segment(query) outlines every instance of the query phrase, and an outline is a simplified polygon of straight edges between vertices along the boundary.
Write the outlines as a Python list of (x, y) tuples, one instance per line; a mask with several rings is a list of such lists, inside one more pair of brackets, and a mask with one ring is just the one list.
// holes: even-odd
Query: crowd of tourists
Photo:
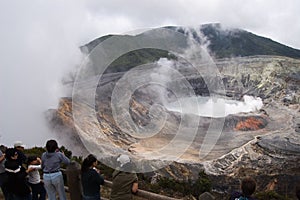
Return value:
[[(46, 152), (43, 153), (40, 158), (36, 156), (26, 156), (23, 152), (25, 146), (20, 142), (15, 142), (14, 147), (5, 149), (5, 151), (0, 151), (0, 184), (5, 200), (46, 200), (46, 196), (50, 200), (56, 200), (58, 196), (60, 200), (67, 200), (64, 185), (64, 179), (61, 170), (61, 164), (69, 165), (70, 161), (59, 148), (56, 140), (48, 140), (46, 143)], [(117, 160), (119, 164), (119, 168), (114, 171), (112, 175), (113, 183), (110, 198), (112, 200), (130, 200), (138, 190), (138, 178), (136, 174), (129, 171), (134, 167), (128, 155), (120, 155)], [(97, 168), (98, 162), (95, 155), (90, 154), (82, 161), (81, 170), (82, 200), (101, 200), (100, 190), (100, 186), (104, 184), (104, 179)], [(256, 200), (252, 196), (256, 188), (256, 181), (252, 178), (248, 177), (241, 180), (241, 192), (236, 192), (231, 195), (230, 200)], [(215, 199), (210, 193), (204, 193), (198, 197), (206, 200)], [(300, 200), (300, 188), (296, 195)], [(41, 180), (40, 171), (42, 172), (42, 178)]]
[[(46, 143), (46, 152), (43, 153), (40, 158), (36, 156), (26, 156), (23, 152), (25, 146), (20, 142), (16, 142), (13, 148), (8, 148), (2, 151), (0, 149), (0, 184), (5, 200), (45, 200), (46, 196), (50, 200), (56, 200), (57, 196), (61, 200), (65, 200), (67, 199), (64, 186), (64, 179), (61, 170), (61, 164), (69, 165), (70, 161), (59, 148), (56, 140), (48, 140)], [(138, 189), (138, 179), (135, 173), (124, 172), (130, 168), (131, 163), (130, 158), (126, 155), (121, 155), (118, 159), (120, 166), (113, 174), (113, 185), (110, 199), (115, 200), (129, 200), (132, 198), (132, 194), (136, 193)], [(83, 192), (82, 196), (84, 200), (100, 200), (100, 185), (104, 185), (104, 178), (100, 175), (100, 171), (96, 168), (98, 164), (96, 156), (89, 154), (83, 161), (81, 168), (81, 180)], [(42, 172), (42, 178), (41, 180), (40, 171)]]

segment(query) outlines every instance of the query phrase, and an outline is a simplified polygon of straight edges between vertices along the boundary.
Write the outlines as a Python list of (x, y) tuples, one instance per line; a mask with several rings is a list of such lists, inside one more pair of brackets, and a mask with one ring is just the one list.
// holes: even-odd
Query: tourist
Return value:
[(6, 150), (6, 154), (5, 169), (7, 173), (8, 178), (7, 179), (7, 183), (8, 199), (17, 200), (31, 200), (31, 192), (29, 187), (27, 183), (26, 177), (28, 174), (32, 169), (33, 168), (28, 168), (27, 170), (22, 166), (20, 166), (17, 160), (18, 158), (18, 154), (17, 150), (13, 148), (10, 148)]
[(230, 200), (256, 200), (251, 196), (255, 191), (256, 187), (256, 183), (254, 179), (249, 177), (247, 177), (243, 179), (241, 183), (241, 187), (242, 193), (236, 192), (231, 195)]
[(14, 147), (18, 154), (18, 158), (17, 161), (20, 166), (24, 164), (26, 164), (26, 160), (27, 158), (23, 152), (24, 152), (25, 145), (20, 141), (17, 141), (14, 143)]
[(4, 167), (5, 159), (5, 153), (3, 153), (0, 149), (0, 186), (5, 199), (6, 200), (8, 200), (7, 194), (8, 195), (6, 187), (7, 174), (5, 172), (5, 165)]
[(61, 163), (68, 164), (70, 163), (70, 161), (64, 154), (64, 153), (59, 151), (58, 145), (56, 141), (54, 140), (48, 140), (46, 144), (46, 148), (47, 152), (43, 153), (41, 158), (42, 162), (43, 175), (44, 185), (48, 195), (48, 199), (51, 200), (56, 200), (56, 192), (58, 192), (59, 198), (61, 200), (66, 200), (66, 195), (64, 187), (64, 182), (62, 172), (60, 171), (60, 167)]
[(104, 181), (103, 177), (99, 174), (101, 172), (97, 169), (96, 168), (97, 164), (97, 160), (95, 156), (91, 154), (90, 155), (86, 157), (83, 161), (81, 168), (81, 177), (83, 192), (83, 200), (99, 200), (101, 199), (100, 192), (100, 185), (104, 185)]
[(113, 200), (129, 200), (133, 199), (132, 194), (137, 192), (138, 190), (138, 179), (136, 174), (135, 173), (131, 173), (132, 169), (132, 164), (129, 157), (126, 155), (121, 155), (117, 160), (120, 164), (120, 168), (115, 170), (113, 173), (112, 178), (112, 189), (110, 199)]
[(43, 182), (41, 182), (40, 175), (38, 170), (41, 169), (41, 159), (36, 156), (29, 156), (27, 161), (28, 163), (28, 168), (32, 168), (33, 170), (28, 173), (28, 181), (30, 186), (32, 190), (32, 200), (45, 200), (46, 198), (46, 190), (45, 190)]

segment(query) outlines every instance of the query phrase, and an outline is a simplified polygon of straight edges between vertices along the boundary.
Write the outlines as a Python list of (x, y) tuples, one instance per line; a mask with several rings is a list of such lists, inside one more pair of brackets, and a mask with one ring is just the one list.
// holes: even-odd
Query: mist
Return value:
[[(1, 76), (0, 83), (0, 144), (4, 144), (11, 147), (16, 140), (21, 140), (27, 147), (38, 146), (44, 146), (47, 139), (56, 137), (48, 128), (44, 113), (49, 109), (56, 108), (60, 97), (64, 96), (61, 81), (66, 74), (74, 69), (74, 67), (80, 63), (82, 57), (78, 47), (80, 46), (82, 38), (81, 28), (73, 20), (80, 22), (79, 18), (72, 18), (77, 13), (67, 12), (72, 15), (70, 16), (63, 10), (67, 7), (54, 2), (42, 3), (38, 1), (31, 5), (27, 2), (16, 2), (12, 1), (7, 3), (8, 9), (1, 9), (0, 16), (1, 31), (0, 44), (0, 72)], [(55, 11), (50, 10), (48, 6), (52, 6)]]

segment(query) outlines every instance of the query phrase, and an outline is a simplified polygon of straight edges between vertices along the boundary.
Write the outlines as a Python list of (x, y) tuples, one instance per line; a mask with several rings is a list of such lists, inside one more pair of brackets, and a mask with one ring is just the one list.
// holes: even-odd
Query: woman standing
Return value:
[(99, 170), (96, 169), (97, 164), (97, 160), (95, 156), (91, 154), (85, 158), (82, 164), (81, 169), (81, 176), (83, 192), (83, 200), (99, 200), (101, 199), (100, 192), (100, 185), (104, 185), (104, 180), (102, 176), (99, 174)]
[(56, 200), (56, 192), (58, 192), (59, 198), (61, 200), (66, 200), (66, 195), (64, 187), (64, 182), (62, 172), (60, 171), (60, 167), (61, 163), (68, 164), (70, 163), (70, 161), (64, 154), (64, 153), (59, 151), (57, 142), (54, 140), (48, 140), (46, 144), (46, 148), (47, 152), (43, 153), (41, 158), (42, 162), (43, 175), (44, 185), (48, 195), (48, 199), (51, 200)]

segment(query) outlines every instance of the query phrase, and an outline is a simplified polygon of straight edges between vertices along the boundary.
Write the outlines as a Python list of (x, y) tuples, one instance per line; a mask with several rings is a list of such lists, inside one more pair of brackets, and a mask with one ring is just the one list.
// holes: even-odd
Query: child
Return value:
[(38, 170), (41, 169), (41, 159), (36, 156), (29, 156), (28, 159), (27, 164), (28, 162), (28, 168), (32, 168), (33, 170), (28, 173), (28, 180), (30, 187), (31, 185), (32, 193), (32, 200), (45, 200), (46, 198), (46, 191), (44, 187), (43, 182), (41, 182), (40, 175)]

